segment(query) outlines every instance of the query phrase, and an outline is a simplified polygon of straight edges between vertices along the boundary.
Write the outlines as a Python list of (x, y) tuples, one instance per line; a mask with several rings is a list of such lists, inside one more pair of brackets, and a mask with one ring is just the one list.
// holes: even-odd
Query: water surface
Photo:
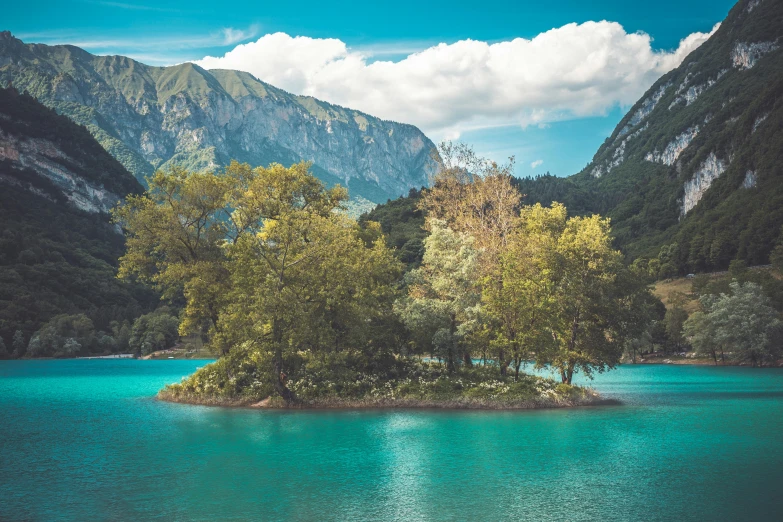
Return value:
[(783, 369), (763, 369), (666, 366), (627, 366), (596, 378), (592, 385), (606, 396), (623, 400), (622, 406), (524, 412), (408, 411), (342, 411), (290, 412), (211, 408), (161, 403), (151, 398), (163, 384), (177, 381), (206, 361), (67, 360), (63, 361), (0, 361), (0, 520), (668, 520), (772, 520), (781, 518), (783, 475)]

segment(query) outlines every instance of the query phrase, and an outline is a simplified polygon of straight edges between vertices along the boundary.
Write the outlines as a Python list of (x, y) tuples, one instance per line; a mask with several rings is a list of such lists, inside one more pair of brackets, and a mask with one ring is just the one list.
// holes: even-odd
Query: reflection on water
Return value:
[(629, 366), (597, 377), (591, 385), (606, 396), (622, 400), (621, 406), (539, 411), (348, 411), (290, 412), (196, 407), (163, 403), (150, 399), (163, 384), (181, 379), (204, 361), (0, 361), (0, 492), (0, 520), (102, 519), (233, 520), (756, 520), (777, 519), (778, 492), (783, 484), (783, 369), (659, 366)]

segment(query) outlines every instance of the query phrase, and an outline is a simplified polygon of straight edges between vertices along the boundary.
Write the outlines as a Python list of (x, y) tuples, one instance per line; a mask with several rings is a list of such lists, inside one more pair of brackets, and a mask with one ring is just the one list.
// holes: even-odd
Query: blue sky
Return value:
[[(316, 96), (387, 118), (417, 124), (434, 139), (455, 138), (475, 144), (478, 151), (497, 160), (516, 155), (518, 176), (548, 171), (561, 176), (580, 171), (626, 110), (658, 75), (679, 63), (675, 50), (690, 51), (679, 42), (693, 33), (709, 33), (735, 3), (730, 0), (658, 0), (644, 3), (615, 0), (484, 1), (480, 2), (401, 0), (390, 2), (349, 1), (247, 2), (184, 1), (176, 2), (82, 0), (63, 2), (24, 1), (4, 5), (2, 26), (27, 42), (72, 43), (97, 54), (124, 54), (157, 66), (212, 57), (216, 60), (200, 62), (206, 66), (241, 68), (288, 90)], [(574, 63), (595, 59), (601, 62), (578, 75), (579, 87), (573, 88), (573, 77), (561, 85), (557, 80), (559, 66), (565, 78), (574, 67), (560, 55), (581, 52), (581, 42), (596, 46)], [(539, 73), (534, 62), (541, 56), (553, 61), (552, 79), (540, 80), (548, 71)], [(633, 63), (645, 46), (649, 47), (643, 68)], [(286, 60), (298, 50), (307, 56), (288, 67)], [(518, 40), (516, 46), (496, 45), (516, 39), (532, 40), (537, 46)], [(619, 24), (567, 26), (603, 20)], [(256, 46), (244, 46), (227, 56), (237, 45), (259, 41)], [(639, 42), (637, 31), (649, 35), (649, 41)], [(466, 69), (454, 72), (452, 65), (465, 62)], [(276, 33), (286, 33), (275, 39), (261, 37)], [(498, 56), (503, 57), (503, 71), (498, 71)], [(417, 60), (407, 59), (413, 53), (423, 53)], [(450, 44), (445, 48), (433, 48), (440, 43)], [(372, 64), (389, 61), (390, 66)]]

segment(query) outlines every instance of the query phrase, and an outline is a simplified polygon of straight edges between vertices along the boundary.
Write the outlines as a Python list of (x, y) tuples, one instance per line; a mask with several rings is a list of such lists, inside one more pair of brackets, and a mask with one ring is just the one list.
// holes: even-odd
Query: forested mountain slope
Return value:
[(14, 335), (21, 336), (25, 345), (32, 334), (46, 321), (58, 314), (85, 313), (97, 328), (108, 332), (112, 321), (130, 321), (155, 304), (156, 298), (150, 291), (118, 281), (115, 277), (117, 260), (124, 250), (124, 238), (109, 221), (108, 210), (129, 193), (140, 193), (143, 189), (130, 173), (95, 141), (88, 131), (36, 101), (11, 89), (0, 89), (0, 335), (7, 347), (14, 347)]
[(740, 0), (715, 34), (684, 60), (681, 66), (661, 77), (629, 111), (583, 171), (566, 179), (547, 176), (520, 180), (521, 190), (528, 195), (525, 203), (561, 201), (574, 213), (600, 213), (611, 217), (617, 243), (630, 258), (659, 258), (665, 272), (693, 272), (725, 269), (733, 258), (743, 259), (750, 265), (765, 264), (780, 234), (783, 216), (783, 2), (772, 0)]
[(45, 104), (86, 126), (101, 144), (141, 181), (156, 168), (176, 163), (192, 170), (214, 169), (234, 159), (257, 166), (277, 162), (287, 165), (303, 160), (314, 162), (313, 173), (328, 183), (338, 183), (348, 187), (352, 195), (379, 202), (405, 194), (409, 188), (426, 185), (436, 165), (430, 155), (434, 147), (431, 141), (414, 126), (381, 120), (366, 114), (326, 103), (310, 97), (293, 95), (258, 80), (248, 73), (226, 70), (207, 70), (189, 63), (168, 67), (151, 67), (122, 56), (95, 56), (77, 47), (66, 45), (51, 46), (24, 43), (6, 32), (0, 34), (0, 80), (4, 86), (10, 81), (20, 91), (27, 91)]

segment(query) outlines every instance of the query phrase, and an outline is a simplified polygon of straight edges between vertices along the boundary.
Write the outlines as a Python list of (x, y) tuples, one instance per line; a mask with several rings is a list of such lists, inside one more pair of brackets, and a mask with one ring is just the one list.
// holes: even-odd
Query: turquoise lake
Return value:
[(627, 366), (597, 377), (592, 385), (605, 396), (621, 400), (623, 405), (565, 410), (496, 412), (411, 410), (282, 412), (211, 408), (161, 403), (152, 398), (158, 389), (207, 363), (203, 361), (67, 360), (59, 361), (0, 361), (0, 520), (666, 520), (783, 520), (783, 369), (662, 366)]

